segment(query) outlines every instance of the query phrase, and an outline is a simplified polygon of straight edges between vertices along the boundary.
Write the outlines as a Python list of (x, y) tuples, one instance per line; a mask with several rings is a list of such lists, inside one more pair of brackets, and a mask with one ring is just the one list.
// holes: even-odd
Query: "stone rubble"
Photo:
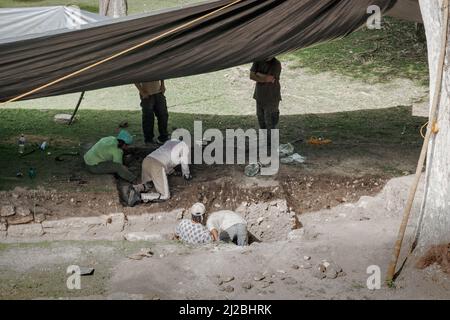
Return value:
[(16, 214), (23, 217), (27, 216), (31, 214), (31, 210), (29, 208), (23, 207), (17, 207), (16, 210)]
[(3, 205), (0, 212), (0, 216), (5, 217), (13, 216), (15, 214), (15, 210), (14, 206), (10, 205)]
[(250, 290), (253, 286), (251, 282), (243, 282), (241, 285), (242, 288), (248, 290)]
[(226, 276), (221, 278), (223, 282), (224, 283), (228, 283), (234, 280), (235, 279), (234, 276)]
[(33, 221), (34, 219), (32, 215), (28, 215), (26, 216), (15, 216), (11, 218), (8, 219), (8, 225), (12, 226), (13, 225), (27, 224)]
[(332, 279), (336, 279), (337, 277), (341, 277), (346, 275), (341, 266), (336, 263), (332, 261), (323, 260), (323, 262), (315, 266), (312, 273), (313, 277), (320, 279), (325, 279), (323, 278)]
[[(243, 216), (248, 223), (248, 231), (257, 239), (267, 241), (287, 240), (288, 232), (301, 228), (301, 224), (298, 219), (296, 213), (289, 208), (285, 199), (281, 199), (268, 202), (258, 202), (254, 203), (242, 202), (235, 211)], [(276, 228), (272, 227), (276, 224)]]
[(254, 275), (253, 279), (256, 281), (261, 281), (266, 278), (265, 277), (263, 274), (259, 273), (258, 273)]
[(234, 292), (234, 287), (230, 286), (232, 285), (228, 285), (226, 286), (220, 287), (220, 291), (224, 291), (225, 292), (230, 293)]

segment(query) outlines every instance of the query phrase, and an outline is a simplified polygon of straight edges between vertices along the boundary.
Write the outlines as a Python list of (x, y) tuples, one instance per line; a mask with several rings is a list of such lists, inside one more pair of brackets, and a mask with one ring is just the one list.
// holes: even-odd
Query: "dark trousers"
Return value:
[(166, 141), (169, 137), (168, 132), (168, 114), (166, 98), (162, 93), (158, 93), (150, 96), (144, 99), (141, 98), (142, 118), (142, 124), (144, 136), (144, 141), (149, 143), (153, 142), (154, 134), (154, 117), (156, 116), (158, 123), (158, 127), (159, 135), (158, 139), (162, 141)]
[(276, 129), (279, 121), (279, 102), (265, 103), (257, 101), (257, 114), (259, 125), (261, 129)]
[(257, 101), (257, 116), (259, 124), (260, 129), (267, 129), (267, 145), (270, 146), (271, 144), (271, 129), (276, 129), (278, 125), (280, 112), (279, 111), (279, 102), (273, 102), (269, 103)]
[(129, 171), (127, 167), (121, 164), (110, 161), (106, 161), (108, 162), (102, 162), (94, 166), (86, 165), (87, 169), (90, 173), (97, 174), (115, 174), (119, 176), (121, 178), (131, 183), (135, 181), (136, 177), (134, 174)]

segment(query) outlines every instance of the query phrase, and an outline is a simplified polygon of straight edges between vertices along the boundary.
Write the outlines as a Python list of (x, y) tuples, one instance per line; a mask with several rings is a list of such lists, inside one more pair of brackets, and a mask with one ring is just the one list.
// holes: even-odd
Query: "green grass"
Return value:
[(342, 39), (335, 40), (285, 55), (285, 58), (296, 62), (296, 67), (308, 68), (316, 72), (330, 71), (373, 82), (387, 81), (396, 78), (407, 78), (415, 80), (424, 85), (428, 84), (428, 71), (426, 41), (423, 29), (416, 30), (415, 24), (387, 17), (383, 21), (382, 30), (370, 30), (365, 27)]
[[(67, 187), (67, 181), (71, 174), (77, 174), (83, 171), (81, 158), (69, 157), (65, 162), (55, 162), (54, 157), (59, 154), (79, 150), (80, 144), (96, 142), (99, 138), (113, 134), (118, 123), (126, 118), (130, 123), (129, 129), (136, 137), (136, 144), (142, 144), (143, 140), (141, 130), (141, 112), (80, 110), (79, 121), (70, 126), (53, 123), (53, 117), (58, 111), (48, 111), (8, 109), (1, 109), (0, 114), (2, 125), (0, 132), (0, 152), (2, 156), (0, 160), (0, 189), (9, 189), (19, 186)], [(296, 146), (306, 157), (322, 150), (325, 156), (360, 154), (370, 154), (374, 149), (399, 148), (418, 149), (422, 140), (418, 131), (423, 122), (420, 118), (411, 117), (411, 107), (399, 107), (383, 110), (368, 110), (334, 114), (282, 116), (280, 125), (282, 142), (294, 141), (300, 138), (308, 138), (312, 136), (322, 136), (333, 140), (333, 144), (325, 147), (314, 147), (297, 142)], [(169, 129), (184, 128), (192, 131), (194, 120), (203, 120), (203, 130), (210, 128), (217, 128), (223, 131), (228, 128), (254, 129), (257, 125), (256, 116), (223, 116), (219, 117), (210, 115), (170, 113)], [(39, 151), (23, 158), (18, 155), (17, 139), (21, 133), (37, 143), (46, 140), (50, 142), (49, 155), (45, 152)], [(37, 178), (31, 181), (26, 174), (29, 167), (37, 168)], [(26, 176), (20, 179), (15, 177), (17, 171), (23, 172)]]

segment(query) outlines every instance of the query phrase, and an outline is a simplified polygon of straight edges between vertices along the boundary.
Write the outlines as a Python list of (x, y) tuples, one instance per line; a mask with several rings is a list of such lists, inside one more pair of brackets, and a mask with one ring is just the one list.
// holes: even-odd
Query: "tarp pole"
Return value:
[(69, 124), (70, 125), (72, 124), (77, 112), (79, 108), (79, 106), (80, 106), (85, 94), (85, 91), (83, 91), (80, 96), (76, 106), (70, 119)]

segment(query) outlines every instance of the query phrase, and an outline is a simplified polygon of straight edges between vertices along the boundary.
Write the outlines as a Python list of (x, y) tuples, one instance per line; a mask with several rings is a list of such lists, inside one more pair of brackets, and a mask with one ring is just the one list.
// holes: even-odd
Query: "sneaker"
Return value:
[(160, 199), (161, 195), (161, 194), (156, 192), (153, 192), (149, 193), (143, 193), (141, 194), (141, 198), (144, 203), (153, 202), (161, 202), (162, 200)]

